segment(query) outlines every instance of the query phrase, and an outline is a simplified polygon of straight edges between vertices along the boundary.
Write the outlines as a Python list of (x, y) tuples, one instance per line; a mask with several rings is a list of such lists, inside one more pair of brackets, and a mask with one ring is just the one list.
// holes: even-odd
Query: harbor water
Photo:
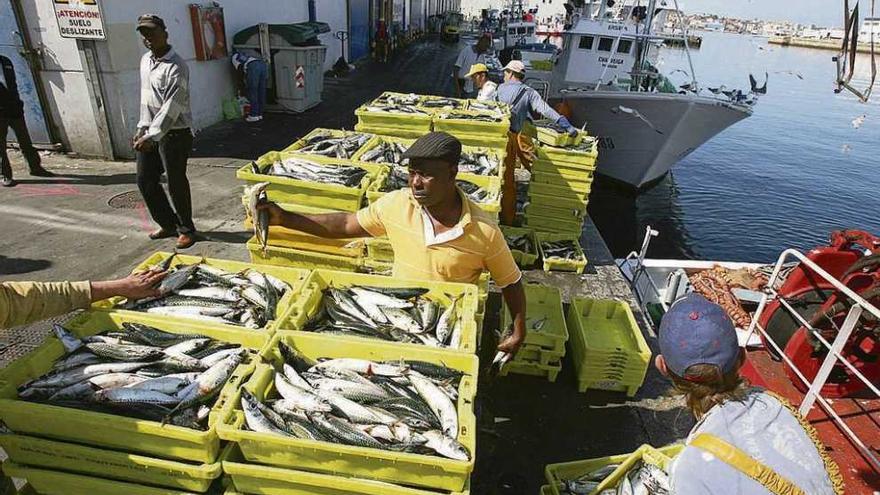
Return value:
[[(781, 251), (790, 247), (808, 249), (823, 243), (832, 229), (857, 228), (880, 234), (880, 171), (880, 90), (868, 104), (860, 103), (851, 93), (833, 93), (836, 68), (832, 61), (835, 51), (768, 45), (766, 38), (722, 33), (700, 33), (704, 38), (701, 49), (691, 51), (695, 72), (702, 87), (749, 90), (749, 72), (763, 85), (765, 71), (769, 73), (768, 93), (760, 98), (753, 116), (726, 130), (678, 163), (672, 173), (652, 188), (636, 196), (601, 180), (591, 195), (590, 213), (615, 256), (622, 256), (639, 246), (647, 224), (660, 231), (660, 236), (653, 241), (649, 256), (657, 258), (689, 258), (762, 262), (773, 262)], [(663, 48), (659, 57), (660, 70), (679, 85), (691, 79), (680, 70), (691, 72), (684, 49)], [(854, 82), (859, 86), (867, 85), (870, 75), (870, 57), (859, 56)], [(858, 129), (851, 122), (862, 114), (866, 116)]]

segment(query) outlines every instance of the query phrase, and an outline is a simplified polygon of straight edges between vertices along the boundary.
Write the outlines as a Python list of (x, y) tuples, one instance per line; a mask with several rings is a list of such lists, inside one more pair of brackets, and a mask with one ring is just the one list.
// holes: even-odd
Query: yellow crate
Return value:
[(505, 235), (519, 236), (520, 235), (527, 235), (531, 242), (534, 249), (534, 253), (525, 252), (511, 248), (511, 253), (517, 264), (521, 267), (530, 267), (538, 260), (537, 239), (534, 230), (529, 228), (523, 228), (504, 226), (499, 226)]
[(525, 226), (533, 229), (538, 233), (543, 233), (553, 235), (566, 235), (575, 237), (579, 237), (583, 228), (583, 221), (581, 220), (553, 217), (542, 215), (531, 214), (525, 216)]
[[(554, 234), (539, 232), (537, 235), (539, 243), (539, 251), (544, 267), (544, 271), (570, 271), (582, 274), (588, 262), (579, 242), (579, 235), (559, 234)], [(578, 257), (578, 260), (569, 260), (549, 259), (545, 256), (542, 244), (544, 242), (553, 242), (569, 240), (574, 242)]]
[(469, 175), (465, 176), (457, 177), (457, 180), (464, 180), (472, 183), (486, 190), (490, 196), (494, 196), (494, 199), (485, 203), (474, 203), (482, 210), (494, 216), (500, 213), (501, 209), (501, 179), (497, 177), (487, 177), (481, 176)]
[[(582, 131), (575, 136), (571, 136), (566, 132), (557, 132), (556, 130), (546, 127), (535, 125), (535, 129), (536, 139), (541, 143), (555, 147), (570, 147), (579, 145), (588, 134)], [(543, 120), (542, 123), (551, 122), (548, 120)]]
[[(334, 209), (341, 211), (356, 211), (360, 208), (366, 189), (383, 167), (379, 166), (353, 162), (349, 160), (331, 159), (324, 157), (286, 152), (282, 153), (273, 151), (263, 155), (254, 162), (246, 165), (237, 170), (236, 177), (249, 183), (269, 182), (266, 190), (268, 200), (279, 203), (292, 203)], [(345, 166), (360, 167), (368, 172), (357, 186), (350, 187), (338, 184), (327, 184), (307, 181), (257, 172), (254, 167), (262, 170), (274, 162), (292, 156), (309, 160), (322, 166), (331, 167)]]
[(527, 363), (536, 363), (549, 366), (553, 363), (560, 363), (565, 354), (565, 345), (562, 341), (559, 348), (555, 349), (546, 349), (539, 346), (525, 344), (521, 346), (514, 358), (514, 362)]
[[(310, 140), (321, 134), (328, 134), (335, 138), (341, 138), (351, 136), (357, 134), (370, 134), (372, 133), (365, 133), (341, 130), (320, 128), (317, 128), (296, 141), (286, 148), (280, 151), (283, 153), (286, 152), (296, 152), (305, 147)], [(303, 156), (311, 156), (327, 158), (326, 156), (303, 153)], [(368, 136), (372, 139), (372, 135)]]
[(543, 485), (540, 489), (539, 495), (551, 495), (552, 493), (552, 489), (550, 485)]
[(615, 488), (624, 475), (638, 462), (645, 462), (659, 467), (668, 474), (672, 459), (680, 453), (684, 446), (679, 443), (656, 449), (647, 444), (641, 446), (632, 453), (608, 456), (584, 460), (550, 464), (545, 467), (545, 478), (549, 482), (550, 492), (554, 495), (561, 495), (560, 487), (565, 480), (572, 480), (588, 474), (608, 465), (619, 464), (620, 466), (601, 482), (591, 494), (597, 494), (605, 490)]
[(571, 186), (564, 186), (535, 182), (529, 183), (529, 194), (530, 198), (554, 198), (566, 204), (581, 205), (586, 204), (591, 189), (583, 191), (577, 189)]
[(53, 470), (60, 470), (83, 475), (186, 491), (206, 492), (210, 487), (222, 474), (222, 467), (219, 458), (215, 463), (201, 464), (192, 464), (91, 447), (22, 435), (4, 434), (0, 436), (0, 445), (9, 457), (10, 461), (16, 464)]
[(587, 216), (587, 209), (586, 204), (577, 207), (573, 206), (567, 207), (556, 206), (554, 203), (546, 202), (543, 199), (538, 202), (530, 202), (534, 199), (530, 197), (530, 201), (525, 207), (524, 212), (526, 216), (557, 218), (568, 220), (575, 222), (582, 223)]
[(487, 122), (464, 119), (459, 117), (466, 116), (487, 115), (481, 112), (459, 111), (461, 110), (434, 115), (433, 122), (433, 127), (435, 131), (447, 132), (455, 136), (459, 134), (468, 135), (481, 135), (498, 138), (506, 137), (510, 127), (510, 121), (509, 116), (505, 115), (497, 117), (498, 122)]
[[(468, 106), (468, 100), (448, 97), (429, 95), (424, 95), (424, 96), (421, 102), (418, 106), (421, 110), (425, 111), (433, 115), (440, 113), (448, 112), (451, 110), (466, 110)], [(433, 100), (442, 100), (453, 101), (455, 106), (447, 106), (441, 107), (431, 106), (427, 103)]]
[[(569, 331), (563, 311), (562, 295), (559, 289), (555, 287), (531, 283), (523, 284), (526, 296), (526, 331), (525, 344), (537, 346), (549, 350), (562, 350), (564, 355), (565, 344), (569, 338)], [(501, 317), (501, 324), (503, 330), (512, 322), (506, 303), (502, 300)], [(533, 325), (538, 321), (546, 319), (540, 331), (534, 330)]]
[[(325, 270), (315, 270), (302, 289), (296, 294), (294, 307), (286, 319), (280, 322), (278, 327), (290, 331), (300, 331), (317, 312), (324, 296), (323, 291), (329, 287), (344, 288), (352, 285), (380, 287), (420, 287), (430, 289), (426, 296), (445, 305), (451, 304), (453, 297), (460, 297), (457, 305), (458, 317), (462, 323), (461, 343), (459, 349), (443, 349), (447, 352), (458, 351), (469, 353), (476, 353), (476, 316), (479, 304), (479, 292), (477, 286), (469, 284), (410, 280), (374, 275), (347, 273)], [(372, 342), (376, 340), (352, 336), (332, 336), (342, 342)], [(411, 344), (393, 343), (411, 349), (416, 353), (425, 347), (420, 344)]]
[(30, 487), (41, 495), (193, 495), (192, 491), (166, 489), (106, 479), (20, 465), (11, 462), (3, 463), (3, 472), (8, 476), (27, 480)]
[[(220, 452), (220, 443), (215, 428), (216, 422), (224, 416), (223, 411), (228, 408), (230, 398), (255, 368), (255, 359), (249, 359), (237, 369), (222, 390), (212, 409), (207, 432), (139, 419), (18, 400), (17, 387), (46, 373), (65, 352), (60, 342), (53, 336), (29, 354), (13, 362), (0, 372), (0, 419), (15, 433), (29, 435), (92, 446), (126, 451), (169, 459), (177, 459), (202, 463), (214, 463)], [(260, 349), (266, 341), (265, 333), (213, 328), (195, 323), (146, 319), (137, 314), (110, 313), (97, 311), (83, 313), (65, 326), (79, 338), (109, 330), (120, 330), (124, 322), (148, 324), (167, 332), (183, 334), (199, 334), (222, 341), (236, 343), (251, 349)]]
[(380, 135), (391, 136), (414, 140), (430, 132), (425, 130), (414, 130), (390, 126), (383, 126), (367, 125), (360, 123), (355, 125), (355, 130), (359, 132), (365, 132)]
[[(541, 143), (537, 143), (536, 153), (539, 160), (553, 162), (556, 166), (579, 169), (590, 168), (595, 169), (598, 156), (598, 150), (597, 141), (593, 138), (585, 138), (586, 143), (591, 145), (588, 150), (583, 151), (569, 148), (551, 146)], [(588, 142), (592, 139), (592, 143)]]
[[(294, 248), (273, 244), (267, 246), (265, 251), (254, 236), (246, 244), (252, 262), (260, 268), (272, 266), (303, 270), (328, 269), (350, 271), (357, 271), (362, 266), (363, 256), (359, 254), (355, 256), (347, 256)], [(358, 251), (362, 252), (364, 248), (360, 247)], [(362, 247), (362, 241), (349, 241), (359, 242)]]
[[(222, 439), (237, 443), (248, 462), (357, 478), (370, 479), (449, 491), (463, 490), (473, 470), (476, 451), (476, 421), (473, 410), (479, 364), (476, 356), (427, 348), (414, 349), (397, 345), (362, 341), (340, 345), (337, 338), (300, 333), (278, 332), (264, 351), (264, 359), (275, 364), (281, 361), (276, 342), (283, 341), (294, 348), (307, 359), (348, 357), (378, 361), (420, 360), (443, 365), (466, 373), (460, 382), (457, 409), (459, 416), (458, 440), (471, 453), (471, 461), (462, 461), (417, 454), (397, 452), (286, 437), (243, 430), (244, 415), (238, 407), (229, 410), (227, 418), (217, 429)], [(245, 387), (261, 400), (270, 388), (274, 372), (271, 367), (266, 366), (255, 372)]]
[(418, 132), (427, 133), (432, 131), (432, 116), (429, 114), (423, 115), (419, 114), (380, 112), (371, 112), (366, 109), (371, 104), (366, 104), (355, 110), (355, 114), (358, 119), (358, 124), (367, 127), (383, 127), (398, 128), (407, 132)]
[[(223, 462), (223, 470), (231, 480), (235, 489), (245, 493), (280, 495), (438, 495), (438, 492), (419, 489), (378, 481), (345, 477), (253, 464), (245, 463), (240, 455), (236, 458)], [(462, 491), (442, 492), (446, 495), (469, 495), (471, 490), (466, 486)]]
[(539, 363), (527, 363), (514, 360), (507, 363), (500, 369), (499, 376), (506, 376), (509, 374), (518, 374), (545, 378), (550, 382), (555, 382), (561, 369), (561, 362), (551, 363), (546, 365)]
[[(290, 289), (279, 300), (276, 309), (276, 320), (281, 319), (290, 308), (292, 294), (304, 283), (309, 274), (308, 270), (287, 267), (259, 265), (251, 263), (178, 254), (171, 263), (171, 267), (201, 262), (226, 271), (237, 272), (250, 268), (275, 277), (290, 285)], [(110, 310), (128, 315), (140, 315), (153, 321), (197, 322), (202, 326), (214, 328), (223, 328), (231, 330), (246, 330), (254, 332), (241, 326), (206, 321), (180, 316), (162, 316), (137, 311), (122, 309), (118, 307), (126, 302), (125, 298), (115, 297), (93, 303), (91, 308), (99, 310)], [(132, 272), (145, 271), (164, 262), (173, 253), (163, 252), (157, 252), (138, 265)], [(262, 330), (271, 331), (275, 322), (270, 320)]]
[(363, 265), (358, 272), (362, 273), (380, 276), (391, 276), (393, 269), (393, 263), (384, 261), (379, 261), (368, 258), (363, 261)]
[(589, 388), (624, 391), (630, 396), (634, 395), (643, 382), (651, 359), (652, 354), (628, 304), (623, 301), (574, 298), (569, 308), (567, 318), (571, 339), (572, 358), (574, 363), (581, 392)]

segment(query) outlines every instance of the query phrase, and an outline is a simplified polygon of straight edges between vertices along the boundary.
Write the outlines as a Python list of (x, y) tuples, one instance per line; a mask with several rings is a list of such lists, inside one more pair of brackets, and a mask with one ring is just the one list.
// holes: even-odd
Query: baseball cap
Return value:
[(677, 376), (687, 379), (686, 372), (692, 366), (700, 364), (716, 366), (723, 375), (735, 370), (740, 351), (734, 324), (722, 307), (695, 293), (690, 293), (673, 304), (663, 318), (659, 327), (658, 344), (669, 370)]
[(465, 77), (470, 77), (479, 73), (488, 72), (488, 68), (484, 63), (479, 63), (471, 66), (470, 70)]
[(505, 71), (509, 71), (516, 72), (521, 74), (525, 74), (526, 70), (525, 66), (523, 62), (518, 60), (511, 60), (504, 68)]
[(412, 144), (402, 156), (405, 159), (440, 159), (457, 164), (460, 159), (462, 147), (461, 142), (451, 135), (444, 132), (432, 132), (421, 137)]
[(147, 28), (155, 28), (157, 27), (166, 30), (166, 26), (164, 20), (158, 16), (154, 14), (143, 14), (137, 18), (138, 20), (136, 29)]

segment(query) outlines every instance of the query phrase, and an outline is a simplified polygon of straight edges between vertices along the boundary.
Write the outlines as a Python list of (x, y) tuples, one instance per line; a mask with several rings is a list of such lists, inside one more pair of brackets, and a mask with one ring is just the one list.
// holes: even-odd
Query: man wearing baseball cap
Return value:
[(258, 208), (269, 212), (269, 223), (327, 238), (388, 237), (394, 252), (393, 277), (403, 279), (445, 281), (475, 284), (486, 269), (501, 290), (514, 322), (514, 333), (497, 347), (499, 351), (515, 353), (525, 337), (525, 294), (521, 282), (522, 275), (514, 261), (505, 239), (494, 219), (484, 212), (457, 187), (456, 181), (462, 146), (457, 138), (442, 132), (432, 132), (416, 140), (403, 156), (408, 162), (408, 187), (386, 194), (376, 202), (356, 213), (335, 213), (315, 215), (303, 215), (286, 211), (273, 203), (259, 204)]
[(510, 128), (508, 134), (508, 142), (505, 160), (505, 172), (502, 202), (502, 222), (506, 225), (512, 225), (516, 214), (516, 194), (515, 169), (518, 158), (524, 167), (529, 169), (534, 158), (534, 148), (531, 138), (521, 133), (523, 126), (533, 112), (557, 123), (570, 133), (574, 134), (578, 132), (565, 117), (559, 114), (543, 100), (539, 93), (524, 83), (526, 68), (522, 61), (512, 59), (504, 69), (504, 83), (498, 87), (496, 95), (497, 100), (507, 104), (511, 107)]
[(495, 95), (497, 88), (497, 84), (489, 79), (488, 68), (484, 63), (479, 63), (471, 66), (470, 70), (466, 76), (471, 79), (478, 92), (476, 99), (479, 101), (490, 101), (495, 100)]
[(738, 373), (746, 358), (738, 343), (734, 325), (724, 310), (701, 295), (691, 293), (673, 304), (661, 322), (658, 339), (661, 354), (656, 357), (655, 364), (661, 373), (671, 379), (676, 390), (682, 393), (698, 422), (687, 438), (685, 449), (676, 457), (670, 472), (671, 493), (678, 495), (703, 494), (827, 494), (842, 493), (842, 481), (837, 466), (825, 454), (823, 446), (814, 433), (809, 433), (795, 409), (783, 399), (749, 385)]
[[(140, 115), (133, 143), (137, 158), (137, 184), (153, 220), (160, 226), (148, 236), (153, 240), (177, 236), (176, 248), (183, 249), (192, 246), (195, 241), (195, 228), (193, 223), (190, 185), (186, 176), (187, 162), (191, 150), (193, 137), (191, 129), (192, 121), (189, 91), (189, 72), (185, 61), (176, 53), (168, 42), (168, 34), (164, 20), (155, 14), (142, 14), (138, 19), (136, 28), (149, 52), (144, 54), (140, 63), (141, 90)], [(171, 205), (160, 181), (163, 170), (167, 176)]]

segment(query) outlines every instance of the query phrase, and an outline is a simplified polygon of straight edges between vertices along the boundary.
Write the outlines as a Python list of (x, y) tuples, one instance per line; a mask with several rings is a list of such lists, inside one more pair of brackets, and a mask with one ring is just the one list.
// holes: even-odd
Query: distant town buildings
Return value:
[[(753, 19), (748, 20), (721, 16), (710, 14), (699, 13), (684, 16), (690, 30), (705, 31), (713, 31), (766, 36), (790, 36), (813, 39), (842, 39), (845, 33), (843, 28), (800, 24), (789, 21), (776, 21)], [(864, 19), (859, 31), (859, 41), (864, 42), (869, 42), (873, 31), (875, 42), (880, 43), (880, 17), (869, 17)], [(680, 28), (678, 20), (670, 18), (667, 24), (674, 24), (676, 29)], [(673, 25), (668, 25), (666, 29), (672, 29)]]

